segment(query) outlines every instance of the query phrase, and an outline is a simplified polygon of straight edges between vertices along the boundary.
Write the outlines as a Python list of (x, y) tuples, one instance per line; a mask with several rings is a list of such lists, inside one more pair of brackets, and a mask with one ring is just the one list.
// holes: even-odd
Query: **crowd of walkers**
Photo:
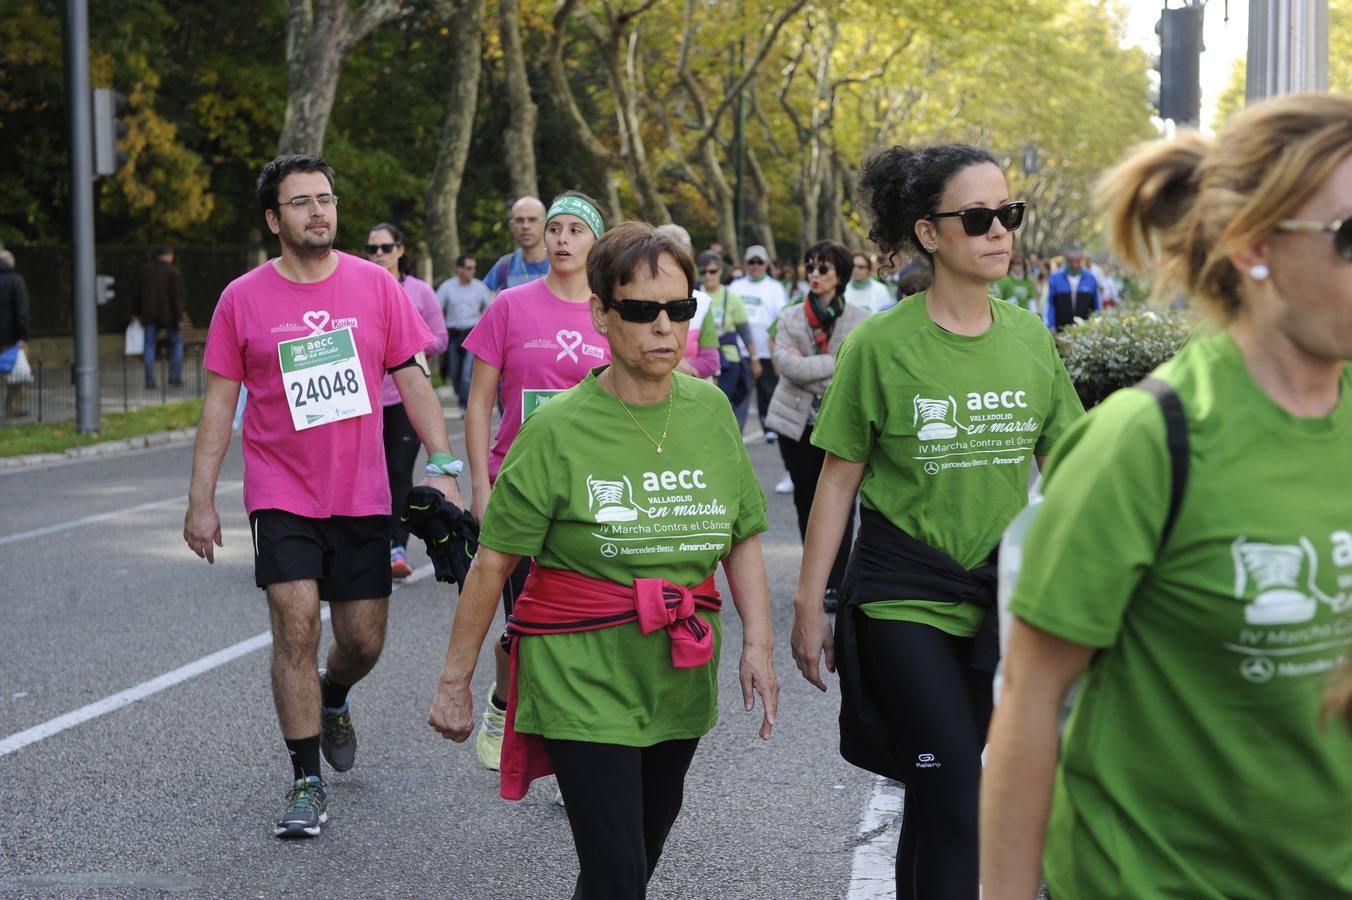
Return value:
[[(1015, 246), (1026, 212), (993, 153), (967, 144), (885, 148), (862, 162), (858, 202), (879, 255), (820, 240), (791, 268), (753, 244), (734, 265), (717, 246), (696, 254), (684, 227), (607, 222), (599, 203), (579, 191), (514, 201), (507, 221), (518, 245), (477, 280), (477, 259), (464, 255), (438, 290), (408, 275), (402, 232), (389, 222), (368, 229), (365, 260), (334, 250), (339, 204), (333, 171), (320, 157), (281, 156), (262, 170), (257, 202), (281, 254), (228, 286), (212, 318), (184, 541), (210, 562), (222, 536), (213, 496), (240, 390), (250, 394), (242, 434), (256, 577), (271, 614), (273, 694), (293, 777), (273, 833), (290, 838), (320, 835), (331, 802), (320, 759), (339, 772), (354, 766), (358, 744), (348, 694), (380, 657), (393, 579), (410, 574), (402, 510), (422, 451), (425, 480), (456, 511), (466, 552), (473, 548), (427, 723), (457, 743), (476, 733), (476, 755), (512, 801), (553, 773), (577, 850), (574, 898), (643, 898), (685, 799), (686, 773), (717, 718), (724, 582), (741, 623), (739, 692), (769, 741), (779, 709), (770, 587), (761, 546), (769, 506), (747, 451), (759, 438), (777, 443), (804, 548), (792, 604), (791, 655), (802, 677), (825, 693), (840, 686), (839, 752), (848, 762), (906, 786), (895, 872), (897, 897), (937, 900), (1050, 897), (1352, 897), (1352, 682), (1347, 662), (1352, 639), (1352, 400), (1352, 99), (1296, 94), (1250, 108), (1213, 140), (1191, 134), (1137, 150), (1103, 178), (1104, 223), (1116, 258), (1213, 312), (1212, 321), (1152, 377), (1086, 413), (1057, 351), (1055, 331), (1119, 301), (1120, 281), (1073, 246), (1054, 265)], [(465, 462), (456, 457), (430, 377), (436, 357), (465, 414)], [(489, 690), (476, 710), (472, 678), (500, 604), (506, 621)], [(317, 666), (321, 601), (330, 602), (335, 643)], [(1000, 559), (1002, 536), (1018, 516), (1022, 544)], [(1007, 598), (997, 591), (997, 570), (1014, 575)], [(754, 397), (759, 432), (745, 428)], [(467, 463), (469, 502), (456, 481)]]

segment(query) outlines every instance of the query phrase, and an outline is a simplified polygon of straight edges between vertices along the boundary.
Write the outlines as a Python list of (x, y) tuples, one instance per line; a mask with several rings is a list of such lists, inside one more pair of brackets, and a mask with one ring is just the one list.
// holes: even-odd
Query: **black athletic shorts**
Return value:
[(392, 591), (390, 560), (390, 516), (309, 518), (273, 508), (252, 512), (250, 519), (254, 547), (256, 585), (262, 589), (273, 583), (301, 580), (316, 580), (322, 602), (388, 598)]

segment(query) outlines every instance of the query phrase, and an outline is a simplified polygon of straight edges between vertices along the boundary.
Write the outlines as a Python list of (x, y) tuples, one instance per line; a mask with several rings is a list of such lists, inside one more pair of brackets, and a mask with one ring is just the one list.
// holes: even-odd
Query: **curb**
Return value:
[(172, 445), (190, 442), (196, 437), (196, 427), (162, 432), (70, 448), (62, 453), (34, 454), (0, 458), (0, 472), (82, 460), (135, 450)]

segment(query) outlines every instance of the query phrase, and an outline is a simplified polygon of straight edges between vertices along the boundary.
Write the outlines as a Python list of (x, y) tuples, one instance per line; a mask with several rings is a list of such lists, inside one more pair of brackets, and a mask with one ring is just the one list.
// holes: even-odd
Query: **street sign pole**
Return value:
[(80, 433), (98, 432), (100, 425), (97, 332), (95, 300), (94, 214), (93, 205), (92, 103), (88, 57), (88, 23), (87, 0), (67, 0), (65, 26), (71, 221), (75, 347), (76, 426)]
[(1246, 100), (1250, 104), (1272, 96), (1297, 92), (1328, 90), (1328, 0), (1249, 0), (1249, 31), (1246, 84)]

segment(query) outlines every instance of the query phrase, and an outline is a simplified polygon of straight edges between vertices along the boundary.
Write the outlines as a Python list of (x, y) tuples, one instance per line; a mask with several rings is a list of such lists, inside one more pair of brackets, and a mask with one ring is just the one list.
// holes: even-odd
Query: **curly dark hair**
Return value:
[(851, 278), (853, 256), (848, 248), (836, 241), (824, 240), (813, 244), (805, 251), (803, 259), (804, 264), (815, 262), (831, 264), (837, 274), (837, 284), (834, 297), (842, 297)]
[(868, 235), (893, 264), (897, 256), (930, 255), (915, 236), (915, 223), (935, 212), (947, 185), (956, 173), (969, 166), (982, 163), (999, 164), (993, 154), (986, 150), (972, 145), (954, 143), (912, 149), (897, 145), (871, 154), (862, 164), (858, 192), (859, 204), (868, 211), (871, 225)]

